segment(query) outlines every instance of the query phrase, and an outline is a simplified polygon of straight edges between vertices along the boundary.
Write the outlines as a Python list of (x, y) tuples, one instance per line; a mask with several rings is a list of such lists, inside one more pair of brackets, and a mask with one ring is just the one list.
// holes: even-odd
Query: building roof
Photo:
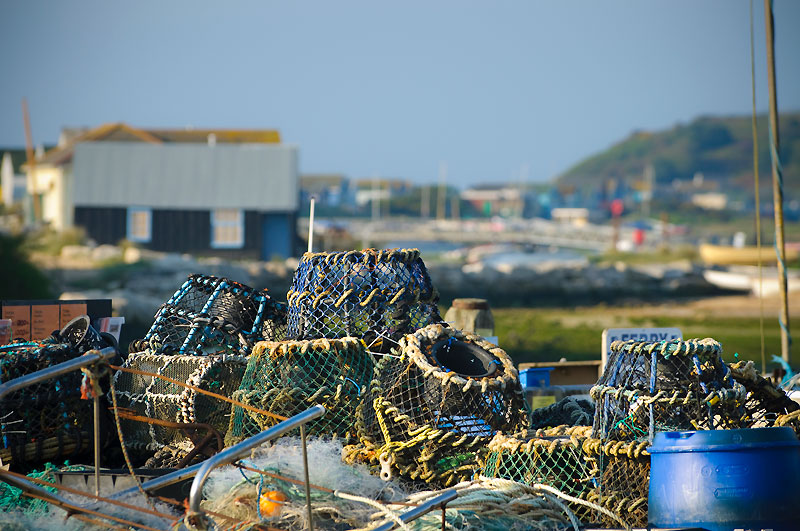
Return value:
[(300, 176), (300, 187), (306, 189), (314, 189), (335, 186), (342, 186), (349, 180), (343, 174), (305, 174)]
[(64, 128), (58, 146), (48, 151), (37, 160), (37, 164), (59, 165), (71, 161), (75, 146), (82, 142), (144, 142), (156, 144), (169, 143), (211, 143), (213, 138), (213, 143), (280, 143), (280, 133), (276, 130), (244, 130), (222, 129), (154, 129), (137, 128), (121, 123), (108, 123), (92, 129), (82, 128)]

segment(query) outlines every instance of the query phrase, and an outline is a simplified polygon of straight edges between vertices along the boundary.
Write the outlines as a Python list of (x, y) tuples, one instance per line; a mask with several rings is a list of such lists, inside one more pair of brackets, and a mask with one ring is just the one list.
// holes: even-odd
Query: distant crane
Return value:
[(27, 103), (25, 97), (21, 101), (26, 141), (26, 155), (28, 171), (28, 177), (29, 181), (28, 186), (31, 191), (33, 206), (33, 221), (35, 225), (41, 218), (41, 206), (37, 189), (35, 161), (35, 156), (32, 138), (30, 122)]

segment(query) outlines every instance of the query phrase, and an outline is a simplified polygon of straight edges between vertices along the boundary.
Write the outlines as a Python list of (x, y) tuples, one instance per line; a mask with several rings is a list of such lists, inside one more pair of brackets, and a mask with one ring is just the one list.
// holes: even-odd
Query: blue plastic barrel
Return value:
[(550, 384), (550, 372), (555, 368), (549, 367), (544, 368), (530, 368), (519, 371), (520, 383), (523, 388), (530, 387), (548, 387)]
[(657, 527), (699, 527), (714, 531), (732, 531), (739, 529), (786, 531), (800, 531), (800, 443), (790, 427), (657, 433), (650, 448), (651, 464), (648, 519), (651, 525)]

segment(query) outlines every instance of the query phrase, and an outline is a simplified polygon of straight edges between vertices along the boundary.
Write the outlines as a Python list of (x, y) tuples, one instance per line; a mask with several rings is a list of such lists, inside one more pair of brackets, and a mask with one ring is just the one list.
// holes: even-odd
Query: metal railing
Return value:
[[(103, 362), (107, 362), (119, 353), (115, 347), (111, 346), (98, 350), (91, 350), (78, 357), (17, 378), (0, 385), (0, 402), (6, 395), (32, 385), (46, 381), (64, 374)], [(95, 495), (99, 495), (100, 479), (100, 397), (94, 392), (94, 420), (93, 433), (94, 457)]]
[[(450, 489), (435, 497), (402, 514), (398, 515), (399, 520), (405, 523), (411, 522), (433, 510), (442, 507), (443, 509), (445, 505), (459, 496), (455, 489)], [(398, 525), (396, 521), (390, 521), (372, 530), (375, 531), (389, 531)]]
[[(268, 429), (218, 453), (202, 463), (191, 486), (189, 498), (189, 510), (195, 512), (201, 512), (200, 503), (202, 496), (202, 489), (210, 473), (215, 467), (232, 463), (248, 453), (252, 449), (276, 438), (298, 427), (302, 428), (305, 424), (322, 416), (326, 411), (322, 405), (316, 405)], [(301, 428), (301, 434), (304, 457), (304, 466), (306, 478), (306, 490), (307, 502), (310, 503), (310, 496), (308, 490), (308, 468), (306, 454), (305, 430)]]
[[(305, 479), (306, 501), (309, 523), (309, 529), (313, 529), (310, 499), (306, 439), (304, 425), (324, 415), (326, 411), (322, 405), (316, 405), (266, 430), (220, 452), (203, 462), (153, 479), (141, 484), (141, 489), (146, 492), (158, 489), (194, 477), (190, 490), (189, 501), (189, 511), (196, 513), (202, 513), (200, 505), (202, 498), (202, 489), (212, 470), (217, 467), (234, 462), (246, 454), (251, 450), (292, 430), (299, 427), (301, 432)], [(132, 487), (111, 495), (112, 499), (122, 498), (141, 491), (139, 487)]]

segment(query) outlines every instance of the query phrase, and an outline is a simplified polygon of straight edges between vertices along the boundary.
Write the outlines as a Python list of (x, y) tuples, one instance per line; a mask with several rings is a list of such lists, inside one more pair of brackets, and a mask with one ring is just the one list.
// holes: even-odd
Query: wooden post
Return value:
[(779, 283), (781, 296), (781, 313), (780, 317), (782, 358), (791, 364), (790, 347), (790, 328), (788, 307), (787, 280), (785, 265), (786, 254), (785, 254), (782, 177), (779, 166), (779, 156), (780, 150), (776, 87), (774, 51), (774, 41), (772, 4), (771, 0), (764, 0), (767, 49), (768, 83), (769, 89), (770, 148), (772, 165), (775, 230), (775, 243), (778, 260)]

